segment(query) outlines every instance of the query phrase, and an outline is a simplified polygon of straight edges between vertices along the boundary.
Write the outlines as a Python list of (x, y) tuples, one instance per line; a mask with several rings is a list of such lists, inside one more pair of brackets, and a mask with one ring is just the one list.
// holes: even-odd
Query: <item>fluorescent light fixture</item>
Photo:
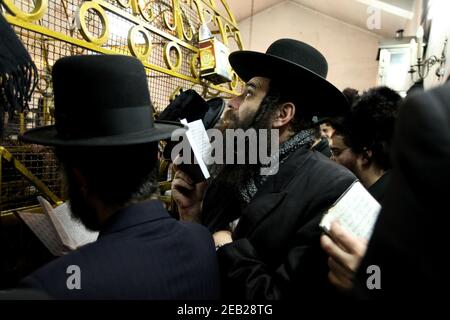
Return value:
[(355, 0), (361, 3), (365, 4), (368, 6), (376, 8), (391, 14), (399, 16), (407, 19), (412, 20), (414, 16), (414, 12), (400, 8), (400, 7), (378, 0)]

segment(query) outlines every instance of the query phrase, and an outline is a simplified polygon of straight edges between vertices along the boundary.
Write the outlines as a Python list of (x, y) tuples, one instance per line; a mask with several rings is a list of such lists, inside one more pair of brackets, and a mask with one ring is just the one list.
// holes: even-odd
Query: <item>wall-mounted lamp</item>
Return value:
[(439, 80), (445, 76), (446, 52), (446, 48), (448, 41), (447, 37), (444, 42), (444, 47), (440, 58), (434, 55), (427, 59), (423, 59), (423, 49), (424, 45), (423, 41), (424, 31), (421, 25), (418, 29), (416, 36), (417, 43), (413, 38), (410, 43), (411, 49), (411, 67), (409, 71), (412, 81), (415, 82), (420, 81), (426, 78), (429, 74), (430, 70), (435, 64), (439, 64), (439, 66), (435, 73)]

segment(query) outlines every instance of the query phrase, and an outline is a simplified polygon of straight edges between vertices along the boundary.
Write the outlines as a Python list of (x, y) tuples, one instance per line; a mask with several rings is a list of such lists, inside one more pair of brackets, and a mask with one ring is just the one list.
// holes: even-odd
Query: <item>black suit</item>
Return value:
[(386, 170), (385, 174), (380, 177), (373, 185), (368, 188), (367, 189), (370, 194), (381, 204), (383, 204), (386, 193), (386, 190), (389, 184), (390, 178), (390, 172)]
[[(334, 292), (327, 279), (328, 268), (326, 255), (320, 247), (320, 233), (319, 222), (325, 209), (331, 205), (356, 179), (350, 171), (320, 154), (303, 147), (296, 151), (281, 165), (278, 173), (268, 178), (250, 203), (241, 214), (235, 201), (230, 200), (220, 187), (213, 185), (206, 194), (203, 207), (203, 222), (213, 231), (226, 227), (226, 223), (240, 216), (240, 220), (233, 235), (234, 243), (223, 246), (218, 251), (224, 298), (253, 299), (294, 299), (302, 296), (310, 298), (324, 297)], [(219, 214), (214, 216), (210, 214), (216, 206), (222, 209)]]
[[(216, 255), (211, 235), (205, 228), (197, 224), (181, 223), (170, 217), (159, 201), (147, 201), (123, 209), (114, 215), (102, 231), (97, 241), (81, 248), (46, 265), (23, 280), (22, 285), (47, 292), (51, 297), (59, 299), (202, 299), (217, 299), (219, 295), (219, 279)], [(69, 276), (66, 272), (70, 265), (80, 266), (81, 274), (81, 290), (68, 290), (66, 283)]]
[[(448, 239), (444, 239), (448, 234), (448, 225), (445, 221), (450, 213), (448, 202), (450, 186), (450, 83), (439, 88), (409, 97), (401, 109), (393, 146), (393, 167), (391, 181), (387, 191), (384, 203), (365, 257), (359, 270), (355, 290), (358, 297), (367, 298), (403, 299), (405, 298), (432, 297), (440, 292), (439, 287), (448, 282), (446, 256)], [(371, 265), (378, 265), (381, 270), (381, 290), (368, 290), (366, 286), (367, 268)]]

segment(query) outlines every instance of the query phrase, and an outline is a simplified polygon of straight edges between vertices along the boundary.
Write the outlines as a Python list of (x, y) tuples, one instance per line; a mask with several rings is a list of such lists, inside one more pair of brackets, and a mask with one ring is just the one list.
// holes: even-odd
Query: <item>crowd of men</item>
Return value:
[[(441, 229), (439, 205), (445, 198), (450, 172), (446, 166), (450, 157), (450, 88), (449, 84), (427, 92), (413, 95), (405, 101), (394, 91), (386, 87), (376, 87), (360, 93), (352, 88), (341, 92), (327, 80), (328, 65), (324, 56), (308, 44), (292, 39), (280, 39), (272, 44), (265, 53), (242, 51), (232, 53), (229, 59), (232, 67), (245, 83), (242, 93), (229, 101), (216, 128), (220, 130), (276, 130), (279, 148), (276, 153), (277, 171), (261, 175), (262, 163), (218, 163), (211, 165), (212, 178), (198, 182), (176, 166), (171, 192), (179, 214), (179, 220), (172, 217), (157, 199), (158, 141), (170, 138), (174, 131), (184, 127), (180, 123), (154, 121), (145, 71), (138, 59), (125, 56), (75, 56), (59, 59), (52, 69), (55, 104), (55, 125), (29, 130), (20, 137), (24, 142), (52, 146), (64, 172), (72, 214), (88, 228), (100, 232), (98, 240), (53, 261), (26, 277), (17, 290), (25, 294), (60, 299), (238, 299), (252, 300), (335, 298), (391, 298), (399, 294), (409, 296), (427, 294), (439, 285), (439, 256), (428, 249), (440, 245)], [(371, 239), (355, 238), (336, 221), (325, 236), (318, 225), (324, 214), (357, 179), (381, 205), (382, 209)], [(380, 266), (383, 288), (371, 290), (366, 286), (367, 266)], [(82, 270), (81, 288), (74, 290), (67, 287), (67, 268), (74, 265)], [(234, 141), (227, 141), (224, 152), (233, 145)], [(248, 155), (250, 147), (247, 143), (244, 152)]]

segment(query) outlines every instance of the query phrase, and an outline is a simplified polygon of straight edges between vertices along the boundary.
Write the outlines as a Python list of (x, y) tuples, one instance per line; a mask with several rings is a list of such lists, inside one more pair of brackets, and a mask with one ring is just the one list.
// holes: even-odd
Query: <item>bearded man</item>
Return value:
[[(227, 164), (215, 167), (215, 178), (207, 183), (194, 183), (186, 173), (177, 170), (172, 186), (172, 192), (182, 220), (197, 221), (208, 227), (213, 234), (218, 255), (221, 278), (222, 297), (237, 299), (295, 299), (299, 297), (322, 298), (332, 295), (334, 291), (327, 279), (328, 268), (326, 255), (321, 251), (319, 222), (323, 213), (356, 179), (347, 169), (337, 165), (318, 152), (310, 150), (314, 140), (313, 117), (328, 117), (340, 115), (348, 108), (346, 99), (339, 90), (326, 80), (328, 65), (322, 54), (308, 44), (290, 39), (282, 39), (273, 43), (265, 54), (251, 51), (242, 51), (231, 54), (229, 60), (235, 71), (246, 83), (243, 93), (230, 101), (220, 124), (221, 129), (260, 129), (277, 130), (279, 139), (278, 171), (271, 175), (261, 175), (261, 164)], [(247, 146), (247, 156), (252, 146)]]
[(219, 280), (216, 256), (211, 235), (205, 228), (197, 224), (180, 222), (170, 217), (162, 203), (156, 199), (157, 195), (158, 140), (168, 138), (182, 125), (154, 121), (145, 68), (137, 58), (120, 55), (80, 55), (58, 59), (52, 69), (52, 74), (55, 102), (55, 125), (30, 129), (20, 137), (24, 142), (52, 146), (62, 168), (68, 191), (71, 214), (88, 229), (100, 232), (95, 242), (84, 245), (42, 267), (25, 278), (21, 283), (21, 287), (37, 289), (56, 299), (79, 299), (83, 300), (100, 299), (114, 300), (143, 299), (160, 300), (215, 299), (219, 298)]

